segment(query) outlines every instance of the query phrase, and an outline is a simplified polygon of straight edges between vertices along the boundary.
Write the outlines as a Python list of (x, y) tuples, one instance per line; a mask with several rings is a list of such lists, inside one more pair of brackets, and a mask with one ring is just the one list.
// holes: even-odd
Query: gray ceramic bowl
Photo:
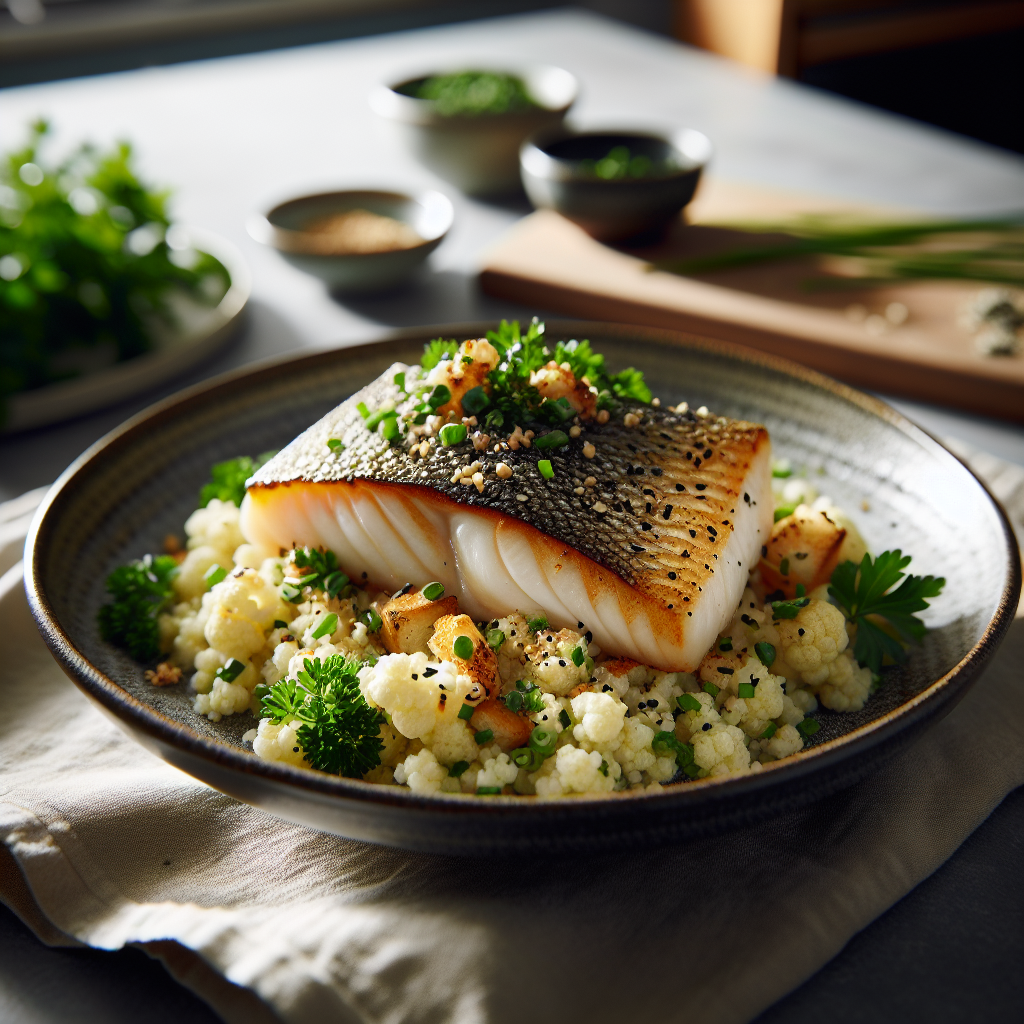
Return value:
[[(700, 780), (650, 791), (549, 802), (514, 795), (489, 798), (432, 797), (261, 761), (245, 749), (240, 736), (255, 723), (247, 713), (214, 724), (193, 714), (185, 685), (156, 689), (144, 681), (141, 667), (99, 638), (95, 613), (104, 600), (104, 578), (114, 567), (159, 547), (164, 535), (180, 531), (212, 462), (280, 446), (396, 360), (417, 360), (425, 341), (439, 334), (473, 338), (492, 325), (473, 324), (414, 331), (386, 342), (311, 354), (228, 375), (170, 398), (131, 420), (92, 447), (60, 477), (36, 517), (27, 544), (26, 582), (31, 608), (54, 655), (70, 677), (145, 747), (210, 785), (283, 818), (341, 835), (418, 850), (489, 854), (643, 846), (721, 831), (803, 805), (868, 775), (949, 710), (984, 668), (1012, 620), (1020, 587), (1020, 562), (1010, 526), (981, 483), (947, 450), (884, 404), (810, 371), (740, 348), (664, 331), (594, 323), (549, 322), (549, 337), (589, 337), (614, 368), (633, 365), (644, 371), (663, 401), (685, 401), (767, 424), (777, 453), (811, 469), (817, 482), (852, 514), (875, 550), (897, 547), (913, 554), (915, 572), (946, 576), (947, 588), (925, 615), (932, 630), (904, 667), (887, 672), (885, 684), (860, 713), (820, 712), (814, 746), (755, 775)], [(859, 511), (866, 495), (872, 511)]]
[[(452, 204), (442, 193), (428, 190), (411, 195), (397, 192), (368, 190), (348, 190), (299, 197), (277, 205), (265, 215), (253, 214), (246, 223), (249, 233), (255, 240), (274, 248), (292, 265), (323, 280), (332, 291), (344, 294), (376, 291), (392, 287), (411, 275), (441, 243), (451, 226), (454, 216)], [(390, 251), (340, 254), (316, 252), (305, 226), (319, 217), (361, 209), (398, 220), (408, 225), (423, 239), (422, 243), (409, 248)]]
[[(522, 182), (529, 198), (536, 207), (554, 209), (599, 240), (613, 242), (661, 230), (692, 200), (703, 169), (713, 153), (710, 141), (701, 133), (689, 129), (665, 134), (610, 129), (584, 132), (555, 132), (537, 135), (523, 144), (520, 154)], [(647, 177), (604, 180), (587, 170), (584, 161), (601, 161), (613, 148), (625, 146), (634, 155), (671, 168)]]
[[(483, 195), (506, 193), (520, 188), (519, 148), (524, 139), (537, 132), (559, 126), (578, 95), (576, 78), (563, 69), (550, 66), (530, 66), (517, 68), (488, 68), (516, 75), (522, 79), (530, 95), (539, 106), (530, 111), (472, 116), (441, 116), (432, 101), (407, 96), (397, 90), (429, 75), (412, 76), (373, 89), (369, 103), (376, 113), (395, 125), (410, 151), (427, 167), (468, 194)], [(438, 74), (467, 70), (460, 67), (431, 71)]]

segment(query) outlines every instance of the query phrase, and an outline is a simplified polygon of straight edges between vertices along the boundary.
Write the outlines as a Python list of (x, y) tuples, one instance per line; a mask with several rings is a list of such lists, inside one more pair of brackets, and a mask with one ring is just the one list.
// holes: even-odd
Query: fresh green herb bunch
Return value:
[(276, 451), (269, 451), (261, 454), (254, 459), (247, 456), (243, 456), (215, 464), (211, 468), (209, 482), (202, 487), (199, 497), (199, 507), (206, 507), (213, 498), (234, 503), (239, 508), (245, 495), (246, 482), (259, 468), (276, 455)]
[(170, 605), (173, 594), (171, 582), (178, 569), (177, 563), (173, 557), (147, 555), (143, 558), (118, 568), (107, 577), (106, 588), (114, 601), (101, 607), (97, 616), (103, 639), (124, 649), (137, 661), (145, 662), (155, 659), (159, 653), (158, 615)]
[(431, 77), (408, 83), (397, 90), (405, 95), (434, 102), (437, 113), (443, 116), (477, 116), (526, 111), (538, 108), (536, 102), (531, 98), (523, 81), (515, 75), (482, 71), (467, 71), (458, 73)]
[(277, 724), (301, 721), (297, 734), (307, 762), (318, 770), (357, 779), (379, 764), (383, 743), (379, 734), (383, 719), (379, 711), (370, 707), (361, 694), (358, 684), (359, 661), (338, 654), (323, 660), (306, 659), (296, 681), (287, 679), (270, 687), (257, 687), (257, 693), (261, 698), (262, 716)]
[(604, 157), (597, 160), (587, 158), (579, 161), (578, 168), (582, 173), (595, 176), (603, 180), (622, 180), (664, 176), (676, 170), (676, 166), (668, 161), (654, 160), (643, 154), (632, 154), (627, 146), (614, 146)]
[(210, 255), (172, 252), (164, 239), (170, 223), (166, 210), (167, 194), (151, 190), (138, 180), (131, 166), (131, 147), (125, 142), (103, 155), (86, 144), (60, 165), (47, 167), (40, 156), (40, 145), (49, 128), (45, 120), (32, 124), (27, 146), (0, 159), (0, 415), (6, 396), (79, 375), (85, 366), (125, 360), (148, 351), (152, 345), (150, 326), (159, 320), (171, 327), (176, 323), (167, 297), (175, 289), (209, 305), (219, 301), (230, 283), (225, 268)]
[[(905, 659), (906, 653), (898, 636), (907, 641), (919, 641), (927, 631), (924, 622), (914, 614), (928, 607), (929, 599), (940, 595), (946, 581), (942, 577), (905, 575), (903, 571), (910, 563), (911, 558), (896, 550), (884, 552), (874, 559), (866, 553), (859, 566), (850, 560), (841, 564), (833, 571), (828, 594), (858, 628), (853, 653), (857, 661), (878, 676), (885, 656), (898, 663)], [(890, 627), (890, 632), (880, 626), (872, 617), (884, 619)], [(901, 579), (902, 583), (892, 590)]]
[[(740, 246), (712, 255), (682, 260), (660, 261), (657, 268), (685, 275), (700, 274), (736, 267), (817, 257), (838, 257), (852, 260), (857, 272), (852, 276), (824, 276), (811, 278), (803, 284), (809, 291), (832, 287), (878, 285), (900, 280), (970, 280), (1024, 287), (1024, 213), (1008, 217), (973, 220), (873, 223), (826, 215), (806, 216), (782, 223), (718, 225), (767, 236), (766, 242)], [(777, 241), (778, 234), (791, 236), (784, 241)]]
[(302, 574), (296, 583), (286, 582), (282, 590), (282, 595), (285, 599), (294, 603), (302, 599), (303, 588), (307, 587), (323, 591), (331, 598), (348, 595), (352, 590), (349, 577), (340, 569), (337, 557), (334, 552), (327, 549), (307, 548), (295, 548), (290, 557)]
[[(475, 389), (473, 414), (483, 417), (484, 427), (489, 430), (511, 429), (515, 425), (535, 424), (557, 426), (573, 418), (575, 411), (564, 399), (546, 400), (530, 382), (531, 374), (553, 360), (559, 364), (568, 362), (576, 379), (586, 378), (598, 392), (597, 407), (611, 409), (624, 400), (650, 402), (651, 394), (640, 371), (630, 368), (613, 375), (606, 371), (603, 355), (594, 352), (588, 340), (559, 342), (550, 347), (546, 344), (544, 324), (535, 317), (523, 333), (518, 321), (502, 321), (499, 330), (488, 332), (487, 339), (499, 353), (500, 364), (488, 374), (490, 393)], [(427, 345), (421, 364), (425, 370), (431, 369), (441, 361), (455, 356), (459, 346), (454, 340), (436, 339)]]

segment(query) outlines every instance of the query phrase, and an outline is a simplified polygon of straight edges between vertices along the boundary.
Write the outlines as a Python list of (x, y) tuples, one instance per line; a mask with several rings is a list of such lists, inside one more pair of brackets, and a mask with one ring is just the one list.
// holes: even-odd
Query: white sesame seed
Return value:
[(652, 406), (656, 408), (660, 407), (661, 403), (659, 397), (654, 397), (651, 401)]
[(484, 478), (482, 473), (476, 471), (471, 478), (471, 482), (475, 485), (478, 491), (482, 493), (484, 489)]
[(640, 421), (639, 417), (631, 412), (625, 414), (623, 421), (624, 425), (628, 428), (634, 427), (638, 425)]
[(599, 513), (603, 513), (607, 511), (607, 507), (602, 501), (596, 501), (593, 507), (594, 511)]
[(580, 426), (575, 425), (570, 428), (569, 432), (569, 436), (574, 439), (579, 437), (582, 432)]
[(462, 476), (459, 481), (462, 485), (471, 486), (474, 482), (472, 476)]
[(585, 489), (581, 486), (577, 486), (579, 487), (574, 488), (574, 494), (578, 495), (582, 495), (585, 493)]
[(513, 474), (513, 469), (503, 462), (498, 462), (495, 468), (496, 474), (500, 479), (509, 479)]
[(516, 495), (516, 500), (520, 502), (526, 502), (528, 499), (528, 495), (520, 493)]
[(709, 411), (707, 405), (703, 405), (696, 410), (696, 414), (699, 416), (709, 416)]
[(599, 424), (605, 424), (609, 421), (610, 417), (610, 412), (605, 409), (601, 409), (597, 414), (596, 419)]
[(592, 443), (588, 442), (583, 445), (583, 456), (588, 459), (594, 459), (596, 452), (596, 448)]
[(584, 481), (584, 487), (589, 488), (596, 486), (596, 478), (592, 476), (588, 476)]

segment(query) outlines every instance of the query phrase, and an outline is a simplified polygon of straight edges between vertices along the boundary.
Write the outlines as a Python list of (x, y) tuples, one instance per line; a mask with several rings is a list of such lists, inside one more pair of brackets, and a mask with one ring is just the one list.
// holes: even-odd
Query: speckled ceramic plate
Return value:
[[(431, 797), (261, 761), (243, 747), (240, 736), (255, 723), (248, 714), (212, 723), (193, 714), (186, 686), (155, 689), (144, 681), (141, 667), (99, 638), (95, 613), (104, 600), (104, 578), (116, 565), (159, 548), (166, 533), (179, 532), (213, 461), (281, 446), (336, 404), (382, 372), (394, 359), (415, 360), (434, 331), (407, 332), (390, 341), (293, 358), (229, 375), (151, 407), (96, 444), (63, 474), (40, 510), (30, 534), (26, 578), (30, 603), (47, 643), (68, 675), (141, 743), (176, 766), (222, 791), (293, 821), (349, 837), (423, 850), (457, 853), (620, 847), (678, 840), (725, 829), (813, 801), (871, 773), (950, 709), (984, 668), (1012, 619), (1020, 587), (1020, 562), (1010, 526), (982, 484), (946, 449), (884, 404), (812, 372), (747, 350), (669, 332), (596, 323), (548, 322), (550, 337), (589, 337), (612, 367), (640, 367), (663, 402), (683, 401), (767, 424), (777, 453), (808, 469), (821, 490), (851, 512), (874, 551), (897, 547), (913, 554), (915, 572), (946, 576), (947, 588), (925, 615), (932, 630), (904, 667), (888, 672), (884, 686), (860, 713), (822, 712), (814, 746), (753, 776), (719, 778), (662, 787), (659, 791), (547, 802), (514, 795), (488, 798)], [(444, 327), (445, 334), (472, 338), (490, 325)]]

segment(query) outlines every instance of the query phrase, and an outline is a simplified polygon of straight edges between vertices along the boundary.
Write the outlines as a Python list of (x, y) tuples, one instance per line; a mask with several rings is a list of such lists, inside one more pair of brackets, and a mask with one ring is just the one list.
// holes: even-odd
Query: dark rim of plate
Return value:
[[(369, 783), (261, 760), (253, 753), (206, 738), (140, 702), (87, 660), (57, 621), (43, 585), (43, 555), (54, 524), (79, 472), (130, 447), (134, 438), (189, 409), (206, 405), (214, 395), (238, 393), (275, 378), (283, 366), (302, 365), (311, 370), (354, 356), (374, 354), (383, 345), (436, 336), (479, 337), (496, 326), (492, 321), (410, 328), (369, 344), (276, 359), (221, 375), (154, 404), (96, 442), (62, 473), (37, 511), (26, 542), (25, 584), (30, 608), (44, 639), (63, 670), (82, 690), (115, 715), (154, 740), (229, 769), (316, 794), (366, 804), (390, 805), (444, 814), (517, 814), (564, 816), (578, 806), (592, 813), (603, 804), (611, 814), (620, 801), (650, 801), (693, 807), (727, 796), (751, 795), (782, 782), (792, 782), (880, 745), (899, 732), (949, 709), (988, 663), (1014, 618), (1021, 587), (1020, 553), (1013, 529), (1002, 508), (982, 481), (965, 466), (991, 501), (999, 517), (1007, 550), (1007, 571), (998, 607), (979, 641), (952, 669), (895, 709), (842, 736), (808, 748), (792, 757), (769, 763), (757, 774), (708, 778), (637, 792), (574, 796), (571, 801), (543, 801), (531, 796), (501, 795), (480, 800), (454, 794), (424, 796), (401, 787)], [(926, 447), (938, 450), (963, 465), (963, 461), (883, 401), (799, 365), (734, 344), (656, 328), (592, 322), (550, 320), (549, 332), (577, 336), (596, 333), (626, 338), (640, 336), (652, 343), (713, 353), (781, 373), (828, 392), (882, 419)]]

